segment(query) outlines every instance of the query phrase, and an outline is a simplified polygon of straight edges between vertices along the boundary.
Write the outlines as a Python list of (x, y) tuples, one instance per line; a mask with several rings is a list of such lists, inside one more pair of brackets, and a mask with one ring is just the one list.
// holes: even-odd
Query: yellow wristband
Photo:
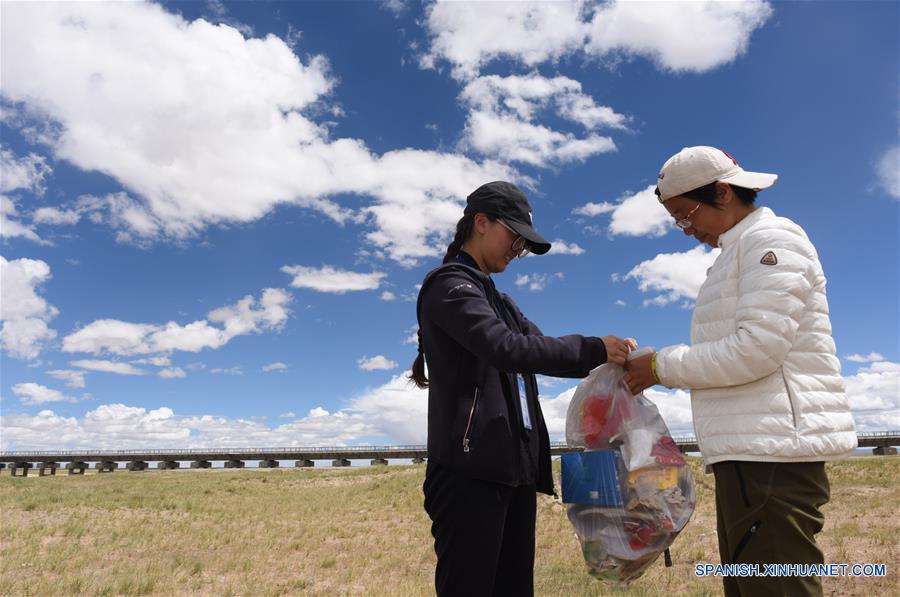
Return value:
[(652, 355), (650, 366), (651, 366), (651, 372), (653, 377), (657, 383), (661, 383), (657, 371), (657, 352)]

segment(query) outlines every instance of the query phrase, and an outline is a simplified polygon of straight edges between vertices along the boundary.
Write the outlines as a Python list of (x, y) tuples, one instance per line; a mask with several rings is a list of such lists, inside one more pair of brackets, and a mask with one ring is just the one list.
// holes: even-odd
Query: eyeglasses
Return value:
[(522, 258), (526, 256), (530, 251), (525, 238), (512, 229), (504, 220), (498, 219), (497, 221), (516, 236), (511, 245), (511, 250), (517, 257)]
[(693, 227), (693, 225), (690, 219), (694, 212), (696, 212), (703, 203), (698, 202), (696, 206), (682, 219), (676, 220), (675, 225), (682, 230)]

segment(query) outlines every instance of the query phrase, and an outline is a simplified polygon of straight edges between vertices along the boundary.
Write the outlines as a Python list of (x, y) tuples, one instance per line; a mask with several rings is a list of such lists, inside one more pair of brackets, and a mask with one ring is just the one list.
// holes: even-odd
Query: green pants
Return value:
[[(761, 572), (766, 564), (824, 564), (824, 556), (814, 537), (823, 528), (824, 516), (819, 509), (830, 499), (829, 484), (823, 462), (776, 463), (727, 461), (714, 464), (718, 540), (721, 564), (758, 564)], [(792, 597), (822, 595), (821, 580), (817, 577), (748, 576), (744, 577), (723, 577), (726, 597), (788, 596)]]

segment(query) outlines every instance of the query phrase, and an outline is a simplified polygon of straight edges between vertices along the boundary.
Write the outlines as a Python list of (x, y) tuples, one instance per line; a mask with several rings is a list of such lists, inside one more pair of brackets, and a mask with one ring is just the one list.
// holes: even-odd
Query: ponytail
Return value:
[[(474, 222), (475, 214), (471, 213), (463, 216), (457, 223), (455, 235), (452, 241), (449, 245), (445, 256), (442, 263), (447, 263), (453, 260), (459, 252), (471, 234)], [(410, 374), (408, 377), (415, 385), (421, 389), (425, 389), (429, 387), (429, 381), (425, 372), (425, 360), (423, 350), (421, 327), (417, 332), (418, 344), (418, 354), (412, 365)]]

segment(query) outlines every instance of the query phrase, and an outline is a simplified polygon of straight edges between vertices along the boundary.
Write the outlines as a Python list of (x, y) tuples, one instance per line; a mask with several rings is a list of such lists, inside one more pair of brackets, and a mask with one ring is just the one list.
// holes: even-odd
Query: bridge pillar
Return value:
[(345, 458), (340, 458), (332, 461), (332, 466), (335, 467), (347, 467), (351, 466), (350, 460)]
[(388, 465), (388, 463), (387, 459), (380, 458), (376, 458), (376, 459), (371, 460), (370, 465), (375, 466), (384, 466)]
[[(33, 464), (29, 462), (15, 462), (10, 465), (11, 469), (11, 476), (19, 476), (27, 477), (29, 469), (33, 468)], [(17, 475), (17, 470), (21, 470), (23, 474)]]
[(245, 462), (235, 459), (229, 459), (224, 464), (224, 468), (245, 468)]
[(171, 470), (180, 468), (180, 462), (172, 460), (165, 460), (157, 463), (157, 468), (163, 470)]
[(148, 467), (148, 463), (144, 461), (138, 461), (131, 461), (127, 463), (125, 468), (130, 471), (145, 471)]
[(889, 455), (897, 455), (897, 449), (893, 446), (878, 446), (873, 449), (873, 455), (880, 455), (884, 456)]
[(48, 470), (49, 470), (49, 474), (55, 476), (56, 474), (56, 469), (60, 466), (55, 462), (43, 462), (38, 465), (39, 476), (46, 476)]
[(212, 463), (207, 460), (197, 460), (199, 461), (194, 461), (190, 463), (190, 468), (195, 469), (205, 469), (212, 468)]
[(296, 461), (294, 466), (298, 468), (303, 468), (314, 467), (314, 461), (310, 459), (303, 459)]
[(118, 468), (118, 463), (114, 461), (101, 461), (96, 464), (95, 467), (99, 473), (110, 473), (114, 471)]
[(279, 468), (279, 461), (272, 459), (265, 459), (258, 462), (258, 468)]
[(425, 462), (426, 460), (425, 458), (417, 457), (412, 459), (412, 463), (415, 464), (421, 464)]
[(74, 461), (69, 463), (65, 467), (69, 473), (66, 474), (70, 475), (77, 474), (84, 475), (85, 471), (88, 467), (88, 463), (81, 461)]

